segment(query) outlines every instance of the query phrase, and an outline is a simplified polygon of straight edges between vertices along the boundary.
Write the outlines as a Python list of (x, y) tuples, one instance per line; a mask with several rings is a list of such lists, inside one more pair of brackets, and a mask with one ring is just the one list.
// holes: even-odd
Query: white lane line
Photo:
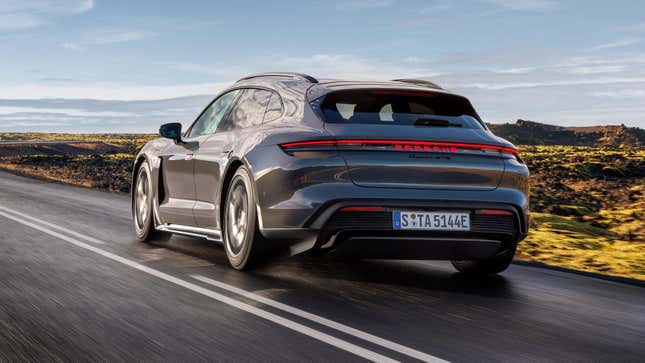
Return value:
[(199, 275), (191, 275), (192, 278), (245, 297), (258, 302), (309, 320), (347, 334), (411, 357), (422, 361), (431, 362), (448, 362), (441, 359), (420, 351), (414, 349), (373, 335), (351, 327), (305, 311), (279, 302), (233, 286), (210, 278)]
[(345, 351), (368, 360), (376, 362), (398, 362), (398, 361), (314, 329), (245, 303), (165, 273), (99, 248), (77, 240), (73, 238), (59, 233), (37, 224), (29, 222), (10, 214), (0, 211), (0, 215), (17, 222), (50, 235), (77, 246), (93, 252), (107, 258), (195, 292), (228, 305), (239, 309), (310, 337), (318, 340)]
[(61, 231), (78, 238), (97, 244), (104, 244), (106, 243), (90, 236), (84, 235), (68, 229), (51, 223), (43, 220), (38, 219), (23, 213), (0, 206), (0, 210), (17, 215), (21, 217), (41, 224), (56, 230)]

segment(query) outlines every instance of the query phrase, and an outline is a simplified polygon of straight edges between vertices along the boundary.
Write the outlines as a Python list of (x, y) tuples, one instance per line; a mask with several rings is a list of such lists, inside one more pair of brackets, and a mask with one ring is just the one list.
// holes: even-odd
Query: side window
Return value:
[(231, 112), (230, 116), (226, 122), (221, 125), (220, 129), (226, 131), (238, 128), (245, 128), (260, 125), (262, 122), (272, 92), (258, 89), (246, 89), (237, 102)]
[(188, 137), (194, 137), (211, 134), (215, 132), (222, 119), (231, 105), (236, 95), (241, 91), (237, 90), (233, 90), (221, 96), (210, 105), (200, 116), (193, 126)]
[(391, 102), (382, 107), (379, 113), (380, 119), (382, 121), (394, 121), (393, 116), (394, 115)]
[(283, 107), (281, 97), (277, 93), (273, 92), (269, 101), (264, 118), (264, 123), (269, 122), (275, 120), (281, 116), (283, 112)]

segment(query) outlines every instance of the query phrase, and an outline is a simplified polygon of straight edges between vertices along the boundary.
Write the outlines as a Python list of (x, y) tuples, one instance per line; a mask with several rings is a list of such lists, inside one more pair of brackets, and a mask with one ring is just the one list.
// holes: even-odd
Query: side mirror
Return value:
[(160, 126), (159, 132), (160, 136), (171, 139), (175, 141), (175, 143), (182, 143), (182, 127), (181, 123), (168, 123)]

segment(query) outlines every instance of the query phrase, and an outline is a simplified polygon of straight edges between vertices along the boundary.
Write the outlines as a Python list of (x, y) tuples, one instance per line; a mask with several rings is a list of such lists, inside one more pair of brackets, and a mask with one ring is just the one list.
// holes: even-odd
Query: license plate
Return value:
[(393, 217), (393, 229), (400, 229), (425, 230), (456, 231), (470, 231), (470, 217), (469, 213), (450, 212), (436, 212), (414, 211), (394, 211), (392, 215)]

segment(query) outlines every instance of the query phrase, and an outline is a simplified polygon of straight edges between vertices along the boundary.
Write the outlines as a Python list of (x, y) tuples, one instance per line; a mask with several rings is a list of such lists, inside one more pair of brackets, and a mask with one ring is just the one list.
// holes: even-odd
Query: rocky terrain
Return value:
[(487, 124), (493, 133), (510, 141), (517, 145), (553, 145), (611, 147), (642, 147), (645, 143), (645, 130), (637, 127), (615, 126), (566, 127), (552, 125), (519, 119), (516, 123), (496, 124)]

